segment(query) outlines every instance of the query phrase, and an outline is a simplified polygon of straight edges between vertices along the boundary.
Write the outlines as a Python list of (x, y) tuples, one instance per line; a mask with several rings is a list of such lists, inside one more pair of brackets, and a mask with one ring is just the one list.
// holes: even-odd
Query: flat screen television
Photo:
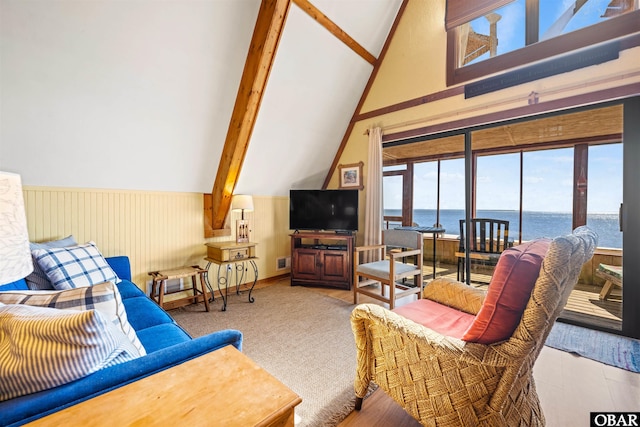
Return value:
[(346, 190), (290, 190), (290, 206), (289, 217), (291, 230), (358, 231), (358, 189), (348, 189)]

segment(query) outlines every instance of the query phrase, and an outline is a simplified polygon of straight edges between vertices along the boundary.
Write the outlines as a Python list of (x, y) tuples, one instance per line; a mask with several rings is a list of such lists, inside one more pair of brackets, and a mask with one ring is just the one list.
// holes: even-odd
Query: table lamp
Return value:
[(252, 195), (234, 195), (232, 199), (232, 211), (241, 211), (241, 219), (236, 221), (236, 242), (241, 243), (250, 242), (250, 230), (249, 221), (244, 219), (244, 211), (252, 211), (254, 210)]
[(33, 268), (26, 219), (20, 176), (16, 174), (0, 171), (0, 285), (14, 282), (23, 278), (32, 272)]

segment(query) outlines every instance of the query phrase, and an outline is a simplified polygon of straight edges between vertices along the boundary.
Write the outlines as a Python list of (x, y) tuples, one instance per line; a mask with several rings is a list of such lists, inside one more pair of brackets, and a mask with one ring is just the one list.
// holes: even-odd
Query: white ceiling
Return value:
[[(243, 167), (235, 192), (266, 195), (288, 195), (289, 188), (320, 188), (323, 183), (372, 70), (373, 66), (359, 56), (294, 4), (292, 4), (268, 83)], [(400, 4), (401, 0), (313, 0), (313, 4), (374, 56), (379, 56)]]

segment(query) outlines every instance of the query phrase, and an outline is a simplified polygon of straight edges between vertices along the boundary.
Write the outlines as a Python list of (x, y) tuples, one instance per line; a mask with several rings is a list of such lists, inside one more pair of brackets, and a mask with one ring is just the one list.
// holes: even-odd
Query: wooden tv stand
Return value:
[(291, 285), (330, 287), (350, 290), (352, 283), (352, 261), (355, 235), (351, 234), (340, 234), (329, 232), (298, 232), (291, 235)]

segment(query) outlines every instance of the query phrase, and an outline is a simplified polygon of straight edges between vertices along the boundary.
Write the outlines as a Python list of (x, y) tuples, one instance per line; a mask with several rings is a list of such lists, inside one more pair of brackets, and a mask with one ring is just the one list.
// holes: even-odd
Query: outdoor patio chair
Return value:
[(504, 250), (487, 292), (448, 278), (438, 278), (425, 287), (424, 298), (399, 307), (392, 311), (375, 304), (361, 304), (354, 309), (351, 316), (357, 351), (357, 369), (355, 383), (356, 407), (359, 411), (372, 382), (376, 384), (412, 416), (426, 426), (544, 426), (545, 422), (532, 375), (533, 366), (554, 323), (565, 305), (583, 266), (592, 256), (597, 243), (597, 235), (586, 227), (578, 227), (573, 234), (553, 239), (540, 239)]
[[(396, 299), (416, 294), (420, 298), (423, 281), (423, 237), (421, 233), (415, 231), (397, 230), (383, 230), (383, 245), (364, 246), (355, 248), (353, 269), (354, 273), (353, 287), (354, 297), (354, 304), (358, 304), (359, 294), (363, 294), (389, 304), (390, 309), (394, 308)], [(360, 258), (366, 251), (373, 255), (382, 251), (381, 260), (361, 263)], [(380, 282), (379, 288), (374, 288), (370, 285)], [(413, 284), (407, 283), (405, 279), (413, 278)], [(413, 263), (404, 262), (408, 257), (412, 258)]]
[[(468, 249), (470, 263), (479, 263), (484, 265), (495, 266), (503, 250), (511, 246), (509, 239), (509, 221), (489, 218), (473, 218), (470, 223), (469, 232), (470, 239), (469, 250)], [(460, 219), (460, 241), (459, 248), (455, 255), (458, 259), (457, 276), (457, 280), (464, 282), (465, 278), (466, 241), (465, 237), (467, 233), (465, 219)]]
[(617, 266), (600, 263), (598, 268), (595, 272), (595, 275), (601, 278), (605, 279), (605, 283), (599, 295), (599, 300), (606, 300), (610, 295), (614, 285), (621, 288), (622, 286), (622, 266)]

